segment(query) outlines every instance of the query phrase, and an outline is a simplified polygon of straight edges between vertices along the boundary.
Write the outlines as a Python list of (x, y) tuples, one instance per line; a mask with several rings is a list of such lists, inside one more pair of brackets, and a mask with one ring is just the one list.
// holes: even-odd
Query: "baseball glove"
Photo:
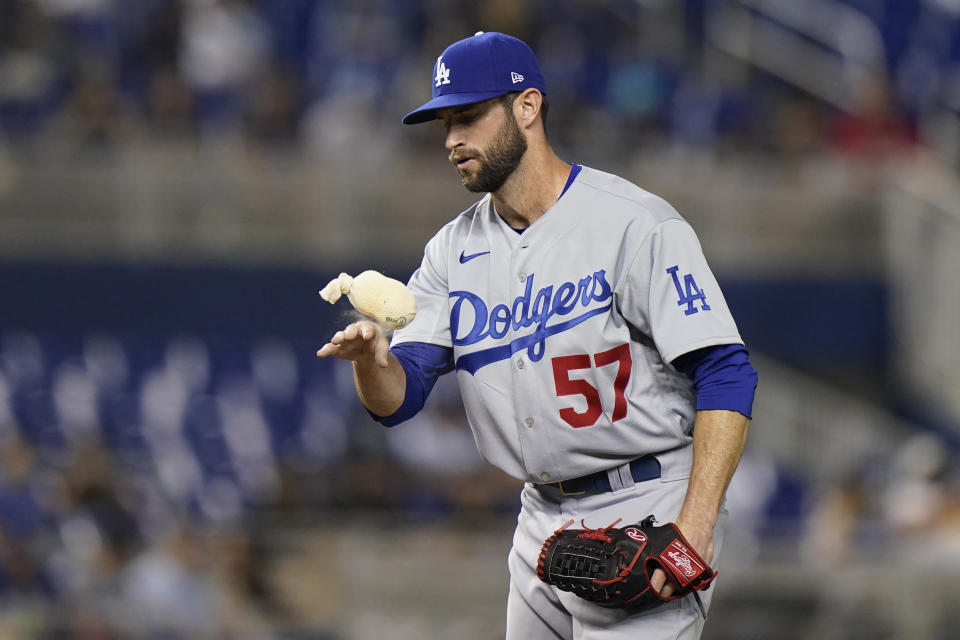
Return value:
[[(717, 575), (688, 543), (673, 522), (654, 527), (655, 517), (649, 516), (639, 523), (618, 529), (613, 528), (620, 520), (602, 529), (589, 529), (581, 522), (583, 529), (568, 529), (572, 520), (544, 542), (538, 559), (537, 574), (542, 581), (604, 607), (624, 609), (631, 613), (648, 610), (666, 601), (678, 599), (700, 590), (705, 590)], [(650, 577), (657, 567), (663, 569), (676, 588), (672, 595), (663, 597), (650, 586)], [(696, 597), (702, 613), (704, 607)]]

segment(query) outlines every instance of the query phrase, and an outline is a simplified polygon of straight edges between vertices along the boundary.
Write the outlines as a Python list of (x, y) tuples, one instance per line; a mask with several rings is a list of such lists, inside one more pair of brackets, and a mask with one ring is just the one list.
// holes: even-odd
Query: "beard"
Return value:
[(519, 128), (511, 110), (505, 109), (506, 117), (494, 140), (485, 152), (468, 153), (463, 155), (475, 159), (479, 166), (475, 174), (460, 170), (462, 185), (471, 192), (497, 192), (518, 166), (527, 149), (527, 142)]

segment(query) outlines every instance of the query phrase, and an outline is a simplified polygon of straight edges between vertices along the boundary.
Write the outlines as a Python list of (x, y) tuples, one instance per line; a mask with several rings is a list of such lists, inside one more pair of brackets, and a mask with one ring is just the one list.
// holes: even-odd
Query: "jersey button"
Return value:
[(533, 418), (529, 417), (527, 417), (524, 422), (524, 423), (527, 427), (531, 428), (534, 426), (534, 422)]
[(519, 282), (523, 283), (526, 281), (527, 277), (527, 275), (523, 273), (520, 273), (518, 276), (518, 280)]
[(519, 369), (523, 369), (524, 367), (524, 361), (523, 359), (519, 359), (516, 364), (517, 368)]
[(544, 472), (545, 473), (541, 473), (540, 478), (542, 481), (546, 482), (550, 480), (550, 476), (548, 473)]

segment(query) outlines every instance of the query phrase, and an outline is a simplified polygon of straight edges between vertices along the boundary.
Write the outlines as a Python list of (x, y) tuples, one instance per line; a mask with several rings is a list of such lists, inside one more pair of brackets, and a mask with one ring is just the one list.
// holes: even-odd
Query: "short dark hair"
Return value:
[[(544, 128), (544, 132), (546, 133), (546, 126), (549, 107), (549, 102), (546, 94), (542, 94), (542, 102), (540, 111), (542, 123)], [(500, 97), (501, 104), (506, 108), (511, 105), (515, 99), (522, 93), (518, 91), (513, 91), (505, 94)]]

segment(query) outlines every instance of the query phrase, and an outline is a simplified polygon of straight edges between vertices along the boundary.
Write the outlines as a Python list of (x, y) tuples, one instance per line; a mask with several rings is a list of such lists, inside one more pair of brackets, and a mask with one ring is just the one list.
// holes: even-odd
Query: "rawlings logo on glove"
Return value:
[[(679, 599), (696, 591), (705, 590), (717, 575), (692, 548), (673, 522), (655, 527), (653, 515), (638, 523), (622, 529), (613, 529), (619, 519), (604, 529), (590, 529), (581, 522), (583, 529), (568, 529), (571, 521), (555, 532), (542, 546), (537, 565), (537, 576), (544, 582), (605, 607), (625, 609), (632, 613), (650, 609), (666, 601)], [(662, 568), (675, 582), (677, 588), (672, 595), (663, 597), (650, 586), (650, 578), (655, 568)]]

